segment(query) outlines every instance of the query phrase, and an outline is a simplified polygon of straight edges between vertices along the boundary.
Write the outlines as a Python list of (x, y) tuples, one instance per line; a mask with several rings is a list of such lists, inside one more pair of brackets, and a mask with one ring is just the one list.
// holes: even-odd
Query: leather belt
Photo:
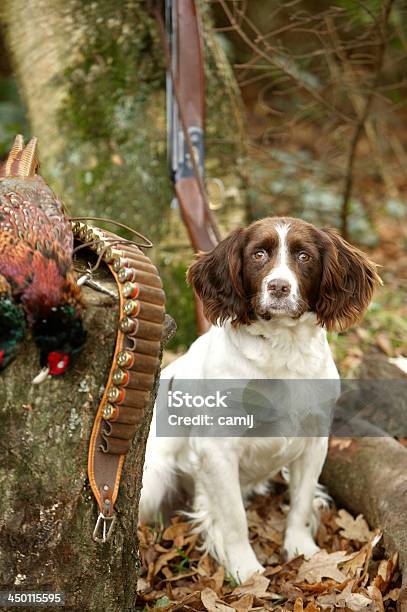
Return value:
[(157, 269), (136, 245), (108, 232), (77, 221), (72, 223), (72, 230), (77, 241), (87, 244), (107, 266), (118, 286), (120, 316), (113, 362), (104, 393), (96, 414), (88, 452), (88, 474), (91, 487), (99, 508), (99, 513), (92, 538), (98, 542), (106, 542), (111, 536), (115, 520), (114, 507), (117, 497), (124, 460), (144, 414), (160, 363), (161, 338), (165, 313), (165, 296)]

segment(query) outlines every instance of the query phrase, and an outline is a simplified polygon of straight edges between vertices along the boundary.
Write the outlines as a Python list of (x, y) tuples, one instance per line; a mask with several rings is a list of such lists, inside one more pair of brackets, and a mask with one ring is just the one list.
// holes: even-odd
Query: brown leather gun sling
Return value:
[(88, 475), (91, 488), (98, 504), (99, 513), (93, 534), (94, 541), (105, 542), (111, 537), (115, 520), (114, 507), (117, 498), (123, 463), (144, 414), (144, 410), (154, 386), (155, 377), (160, 364), (161, 339), (165, 313), (165, 297), (161, 281), (156, 268), (138, 246), (111, 233), (78, 221), (71, 224), (76, 241), (84, 243), (102, 259), (117, 283), (119, 296), (119, 321), (113, 362), (103, 396), (96, 414), (88, 452)]

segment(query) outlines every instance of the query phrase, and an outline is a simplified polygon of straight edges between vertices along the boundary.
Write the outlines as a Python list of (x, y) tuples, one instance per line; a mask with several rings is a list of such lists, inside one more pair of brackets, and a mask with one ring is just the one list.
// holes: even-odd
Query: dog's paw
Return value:
[(264, 569), (262, 565), (259, 563), (251, 546), (247, 543), (244, 547), (240, 544), (237, 546), (230, 547), (226, 556), (225, 568), (228, 574), (230, 575), (239, 583), (245, 582), (251, 576), (256, 573), (263, 573)]
[(229, 567), (228, 573), (233, 577), (235, 581), (239, 583), (243, 583), (256, 573), (262, 574), (264, 572), (264, 568), (261, 564), (256, 561), (256, 563), (250, 564), (245, 564), (244, 562), (240, 562), (232, 567)]
[(308, 531), (296, 529), (298, 530), (291, 530), (287, 531), (284, 541), (283, 552), (283, 558), (285, 561), (289, 561), (301, 555), (308, 559), (321, 549), (316, 544)]

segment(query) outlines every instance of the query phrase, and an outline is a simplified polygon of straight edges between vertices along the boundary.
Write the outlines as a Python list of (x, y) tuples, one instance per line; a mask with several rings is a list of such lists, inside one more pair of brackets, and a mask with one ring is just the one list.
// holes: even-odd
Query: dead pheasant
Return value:
[(73, 240), (70, 223), (66, 217), (62, 204), (37, 172), (36, 139), (32, 138), (25, 147), (22, 136), (18, 135), (6, 161), (0, 168), (0, 369), (4, 368), (17, 354), (27, 325), (32, 328), (32, 333), (40, 352), (40, 363), (52, 375), (64, 373), (71, 359), (82, 347), (86, 337), (81, 318), (80, 290), (75, 281), (72, 262)]

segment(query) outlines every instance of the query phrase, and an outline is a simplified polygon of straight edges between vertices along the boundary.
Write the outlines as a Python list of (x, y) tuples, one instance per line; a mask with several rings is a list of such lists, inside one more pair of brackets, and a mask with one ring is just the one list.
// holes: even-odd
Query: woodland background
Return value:
[[(407, 8), (402, 0), (341, 0), (330, 3), (319, 0), (199, 0), (204, 27), (207, 81), (206, 182), (211, 204), (224, 234), (257, 218), (277, 214), (298, 216), (314, 223), (336, 227), (381, 265), (382, 285), (362, 324), (344, 334), (331, 334), (331, 341), (342, 376), (357, 376), (364, 371), (381, 376), (388, 358), (407, 356)], [(63, 199), (72, 214), (103, 215), (128, 223), (155, 241), (153, 257), (161, 272), (167, 295), (167, 310), (178, 323), (178, 331), (166, 350), (166, 361), (185, 350), (195, 335), (193, 300), (184, 279), (192, 254), (173, 196), (167, 169), (165, 122), (165, 66), (155, 23), (148, 14), (145, 2), (136, 0), (83, 2), (79, 0), (3, 0), (0, 12), (0, 158), (7, 154), (16, 132), (39, 137), (43, 176)], [(281, 566), (278, 558), (286, 507), (284, 483), (276, 482), (274, 496), (254, 499), (248, 513), (252, 542), (267, 572), (250, 586), (236, 587), (209, 558), (201, 555), (187, 524), (175, 517), (173, 527), (140, 530), (140, 548), (146, 574), (140, 580), (141, 608), (229, 610), (274, 609), (314, 610), (323, 609), (395, 609), (401, 582), (396, 557), (385, 557), (380, 540), (365, 523), (333, 507), (324, 514), (318, 540), (330, 555), (305, 568), (299, 561)], [(383, 446), (383, 455), (369, 462), (371, 482), (381, 475), (383, 486), (399, 482), (378, 463), (403, 448)], [(347, 506), (357, 508), (358, 479), (349, 484)], [(388, 502), (400, 518), (398, 501), (389, 493)], [(407, 533), (400, 531), (405, 552), (407, 548)], [(346, 440), (335, 447), (346, 452)]]
[[(298, 215), (309, 221), (341, 228), (351, 241), (361, 244), (381, 266), (384, 284), (360, 329), (333, 338), (344, 375), (353, 375), (366, 348), (376, 346), (392, 357), (407, 351), (406, 295), (407, 141), (407, 11), (403, 1), (343, 0), (330, 4), (314, 0), (273, 1), (215, 0), (200, 3), (204, 19), (207, 83), (207, 185), (212, 207), (225, 233), (258, 217), (275, 214)], [(182, 325), (169, 348), (176, 352), (185, 350), (195, 335), (193, 302), (183, 279), (192, 254), (171, 191), (166, 162), (165, 104), (163, 55), (154, 22), (148, 17), (144, 1), (84, 3), (52, 1), (41, 15), (33, 2), (4, 2), (0, 59), (0, 156), (6, 153), (16, 131), (40, 137), (42, 171), (73, 213), (98, 214), (129, 222), (156, 242), (155, 259), (165, 280), (169, 311)], [(20, 9), (25, 15), (24, 23), (18, 17)]]

